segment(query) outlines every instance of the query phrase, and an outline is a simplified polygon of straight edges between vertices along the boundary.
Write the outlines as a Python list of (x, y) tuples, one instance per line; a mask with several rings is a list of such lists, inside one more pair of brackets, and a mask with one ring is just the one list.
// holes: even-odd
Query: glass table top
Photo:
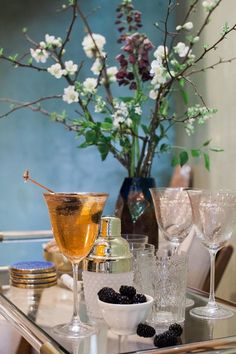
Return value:
[[(51, 329), (54, 325), (67, 322), (70, 320), (72, 312), (72, 292), (68, 289), (58, 286), (54, 286), (39, 292), (33, 292), (33, 290), (21, 289), (13, 287), (5, 287), (0, 296), (0, 313), (16, 326), (21, 333), (30, 341), (34, 336), (40, 338), (38, 346), (34, 345), (35, 349), (44, 353), (40, 346), (46, 342), (52, 345), (60, 353), (87, 354), (107, 354), (130, 353), (143, 353), (147, 352), (151, 349), (156, 349), (152, 353), (171, 353), (172, 349), (157, 349), (153, 344), (153, 338), (141, 338), (136, 335), (124, 336), (119, 336), (112, 333), (103, 322), (96, 323), (97, 329), (97, 334), (90, 337), (73, 342), (63, 340), (52, 334)], [(236, 336), (236, 307), (232, 304), (223, 302), (222, 306), (230, 307), (234, 311), (234, 316), (228, 319), (222, 320), (200, 320), (189, 315), (189, 311), (190, 307), (186, 309), (186, 318), (184, 326), (184, 330), (181, 339), (182, 345), (189, 343), (201, 342), (211, 340), (216, 344), (218, 342), (214, 340), (227, 337)], [(188, 290), (188, 297), (194, 300), (194, 306), (205, 305), (208, 298), (203, 294), (194, 290)], [(84, 321), (88, 320), (86, 314), (86, 308), (82, 295), (80, 308), (81, 318)], [(175, 348), (173, 352), (178, 353), (187, 351), (180, 351)], [(34, 340), (31, 340), (31, 344), (34, 344)], [(235, 349), (231, 352), (236, 353)], [(216, 353), (221, 353), (221, 351), (217, 351)], [(183, 348), (180, 344), (179, 348)], [(235, 342), (236, 347), (236, 337)]]

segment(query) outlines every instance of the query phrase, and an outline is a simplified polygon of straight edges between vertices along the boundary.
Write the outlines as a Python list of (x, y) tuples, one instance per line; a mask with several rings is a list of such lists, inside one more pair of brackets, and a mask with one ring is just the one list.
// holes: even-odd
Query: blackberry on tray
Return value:
[(180, 324), (176, 323), (172, 324), (169, 327), (169, 331), (173, 333), (173, 335), (178, 336), (176, 337), (180, 336), (181, 336), (181, 335), (183, 331), (183, 330)]
[(173, 346), (177, 345), (178, 341), (178, 339), (173, 333), (168, 330), (168, 331), (162, 333), (155, 336), (154, 339), (154, 345), (159, 348), (171, 346)]
[(146, 324), (140, 323), (137, 328), (137, 335), (143, 337), (147, 338), (149, 337), (153, 337), (155, 334), (156, 333), (154, 328), (153, 327)]

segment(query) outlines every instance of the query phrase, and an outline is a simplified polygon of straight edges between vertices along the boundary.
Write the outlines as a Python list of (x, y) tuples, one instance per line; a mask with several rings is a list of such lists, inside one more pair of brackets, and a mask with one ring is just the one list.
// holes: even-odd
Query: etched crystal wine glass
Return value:
[(161, 231), (162, 231), (164, 237), (170, 244), (172, 248), (173, 253), (177, 252), (180, 245), (185, 239), (189, 235), (192, 228), (192, 213), (189, 196), (185, 188), (151, 188), (150, 190), (154, 205), (157, 222)]
[(45, 193), (44, 197), (48, 207), (51, 222), (54, 236), (60, 251), (72, 263), (73, 275), (73, 315), (70, 323), (64, 324), (60, 324), (52, 329), (57, 335), (71, 339), (75, 339), (88, 336), (95, 332), (95, 329), (91, 326), (81, 322), (79, 315), (78, 295), (77, 291), (78, 267), (81, 260), (87, 256), (93, 245), (98, 232), (100, 219), (108, 194), (102, 193)]
[(210, 278), (210, 291), (207, 305), (202, 307), (198, 307), (191, 309), (190, 314), (196, 317), (206, 319), (224, 319), (232, 316), (233, 312), (225, 308), (220, 307), (215, 300), (215, 293), (214, 289), (215, 283), (215, 258), (217, 253), (227, 242), (231, 237), (235, 227), (236, 217), (236, 194), (225, 191), (214, 192), (203, 190), (189, 190), (188, 193), (190, 197), (193, 214), (193, 221), (195, 232), (203, 244), (208, 249), (210, 256), (211, 263)]

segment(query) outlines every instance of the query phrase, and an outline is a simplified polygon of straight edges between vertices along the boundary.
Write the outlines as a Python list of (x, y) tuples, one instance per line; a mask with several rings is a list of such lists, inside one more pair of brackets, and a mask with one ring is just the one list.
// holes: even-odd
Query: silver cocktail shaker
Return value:
[(101, 319), (102, 315), (98, 307), (97, 300), (97, 294), (100, 289), (104, 287), (110, 287), (117, 291), (118, 291), (121, 285), (133, 285), (132, 255), (130, 251), (128, 242), (121, 237), (121, 222), (119, 218), (110, 216), (101, 217), (101, 224), (99, 237), (97, 238), (91, 251), (83, 262), (83, 269), (82, 276), (84, 288), (84, 292), (88, 316), (93, 319)]

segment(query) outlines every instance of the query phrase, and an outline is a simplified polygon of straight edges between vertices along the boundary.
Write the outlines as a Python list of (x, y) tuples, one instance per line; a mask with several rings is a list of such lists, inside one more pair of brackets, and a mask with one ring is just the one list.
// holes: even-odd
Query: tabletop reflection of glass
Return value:
[[(96, 323), (97, 330), (97, 334), (76, 341), (66, 340), (57, 336), (52, 332), (52, 328), (56, 325), (70, 320), (72, 304), (73, 304), (73, 295), (71, 291), (58, 286), (54, 286), (43, 290), (40, 296), (34, 296), (30, 290), (14, 288), (6, 288), (0, 298), (0, 313), (4, 315), (8, 313), (8, 305), (12, 306), (13, 312), (18, 309), (24, 313), (24, 319), (29, 319), (30, 327), (30, 331), (35, 334), (40, 330), (54, 346), (58, 349), (58, 353), (89, 354), (104, 354), (133, 353), (154, 348), (152, 339), (144, 339), (136, 335), (124, 336), (119, 336), (112, 333), (103, 322)], [(234, 312), (234, 317), (224, 320), (203, 320), (189, 316), (189, 309), (186, 310), (186, 317), (183, 335), (182, 336), (182, 344), (205, 341), (213, 339), (227, 337), (236, 335), (236, 307), (224, 304), (223, 306), (228, 307)], [(199, 293), (191, 290), (187, 295), (194, 300), (197, 306), (207, 304), (207, 296), (203, 296)], [(82, 295), (80, 313), (82, 321), (87, 321), (85, 302)], [(5, 316), (9, 319), (9, 315)], [(21, 319), (20, 322), (25, 322)]]

